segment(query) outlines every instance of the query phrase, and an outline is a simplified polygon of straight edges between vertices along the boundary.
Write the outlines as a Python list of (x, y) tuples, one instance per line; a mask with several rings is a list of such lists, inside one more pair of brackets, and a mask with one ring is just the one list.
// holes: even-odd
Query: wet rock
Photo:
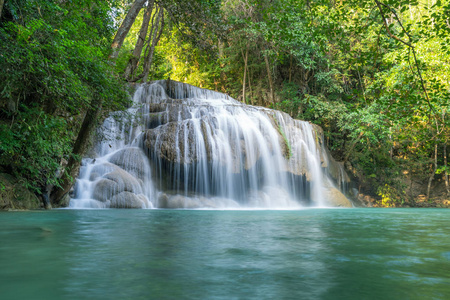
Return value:
[(173, 195), (169, 197), (168, 198), (166, 202), (165, 202), (163, 207), (160, 208), (173, 208), (171, 209), (178, 208), (187, 208), (185, 209), (201, 208), (202, 206), (201, 202), (197, 199), (184, 196), (180, 195)]
[(216, 197), (193, 196), (191, 197), (183, 195), (175, 194), (177, 195), (168, 195), (164, 193), (158, 198), (159, 208), (176, 209), (185, 209), (208, 208), (220, 208), (239, 207), (240, 205), (233, 200), (224, 198)]
[[(201, 160), (211, 161), (215, 159), (218, 165), (228, 166), (235, 173), (241, 172), (241, 159), (246, 170), (251, 169), (263, 153), (259, 148), (254, 145), (256, 137), (248, 136), (247, 144), (242, 133), (242, 129), (238, 129), (232, 120), (222, 120), (230, 123), (231, 128), (219, 128), (219, 124), (214, 112), (202, 107), (195, 114), (195, 118), (189, 113), (182, 109), (178, 106), (168, 105), (169, 122), (156, 128), (147, 130), (145, 134), (145, 145), (156, 157), (172, 163), (187, 164), (195, 163)], [(287, 153), (285, 142), (280, 131), (273, 130), (271, 134), (263, 134), (264, 143), (271, 154), (274, 150), (273, 135), (275, 135), (278, 142), (277, 147), (282, 149), (282, 152)], [(172, 107), (177, 107), (177, 110), (173, 111)], [(229, 152), (229, 156), (225, 156), (225, 152)], [(264, 128), (263, 123), (258, 127)], [(230, 163), (229, 157), (233, 158)]]
[(97, 172), (91, 172), (89, 178), (90, 181), (94, 181), (101, 176), (99, 175), (101, 174), (95, 173)]
[(363, 193), (358, 193), (358, 194), (355, 200), (362, 206), (371, 207), (372, 207), (377, 203), (377, 199), (376, 199), (369, 195), (361, 194)]
[(136, 194), (142, 194), (142, 189), (140, 181), (125, 171), (117, 167), (114, 171), (106, 174), (103, 177), (100, 181), (96, 183), (93, 193), (93, 198), (100, 201), (105, 202), (110, 199), (117, 194), (125, 191), (130, 192)]
[(115, 153), (109, 158), (109, 162), (113, 164), (118, 166), (132, 175), (138, 178), (143, 178), (149, 173), (148, 166), (148, 160), (145, 156), (141, 149), (135, 148), (129, 147), (131, 148), (125, 148)]
[(115, 182), (117, 185), (119, 190), (122, 191), (128, 191), (136, 193), (142, 193), (141, 183), (138, 179), (134, 177), (129, 173), (121, 169), (118, 169), (114, 171), (103, 176), (105, 178)]
[(118, 189), (117, 183), (111, 180), (105, 179), (101, 179), (95, 186), (92, 198), (102, 202), (105, 202), (111, 198), (115, 194), (120, 192)]
[(166, 119), (164, 117), (164, 113), (151, 113), (147, 114), (144, 114), (144, 118), (147, 130), (148, 129), (153, 129), (157, 127), (166, 123), (167, 123)]
[(92, 170), (91, 173), (92, 175), (93, 173), (97, 174), (97, 177), (99, 177), (111, 172), (116, 171), (114, 170), (120, 169), (119, 167), (113, 164), (108, 162), (109, 163), (104, 163), (95, 165)]
[(172, 122), (158, 127), (152, 130), (147, 130), (145, 137), (145, 144), (148, 149), (154, 153), (156, 157), (160, 158), (172, 163), (190, 164), (206, 158), (207, 154), (198, 150), (204, 150), (196, 147), (197, 143), (202, 143), (202, 140), (196, 140), (194, 124), (190, 121), (183, 123), (178, 123)]
[(328, 173), (335, 181), (338, 185), (342, 183), (349, 183), (350, 179), (345, 170), (343, 163), (338, 162), (334, 160), (334, 158), (330, 155), (328, 155)]
[(352, 205), (350, 201), (337, 189), (333, 187), (331, 187), (326, 190), (325, 190), (323, 194), (324, 198), (328, 205), (332, 206), (333, 207), (352, 207)]
[(71, 198), (68, 192), (67, 194), (63, 196), (59, 203), (59, 206), (62, 207), (68, 207), (70, 202)]
[(112, 197), (110, 201), (110, 208), (146, 208), (148, 201), (146, 197), (142, 194), (137, 195), (133, 193), (125, 191), (124, 191)]
[(158, 202), (157, 206), (160, 208), (168, 208), (169, 204), (168, 203), (169, 198), (167, 194), (165, 193), (161, 193), (158, 198)]
[(166, 110), (166, 105), (162, 103), (153, 103), (148, 105), (148, 111), (151, 113), (156, 113), (165, 112)]

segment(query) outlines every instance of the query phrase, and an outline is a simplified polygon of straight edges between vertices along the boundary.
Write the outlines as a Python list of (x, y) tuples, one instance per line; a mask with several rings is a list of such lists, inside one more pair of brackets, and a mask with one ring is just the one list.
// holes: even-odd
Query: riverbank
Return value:
[(368, 195), (363, 194), (359, 194), (357, 202), (361, 204), (361, 206), (371, 208), (369, 207), (380, 208), (394, 207), (411, 208), (450, 208), (450, 198), (444, 196), (432, 198), (428, 200), (425, 195), (419, 195), (412, 201), (397, 202), (385, 201), (381, 198), (378, 199)]
[[(19, 180), (8, 174), (4, 173), (0, 173), (0, 211), (34, 210), (39, 209), (43, 209), (42, 201), (33, 193), (25, 188), (19, 181)], [(437, 180), (435, 186), (433, 186), (432, 196), (430, 200), (427, 199), (425, 194), (419, 194), (414, 197), (413, 201), (393, 202), (384, 200), (380, 197), (376, 197), (362, 193), (358, 194), (357, 199), (353, 201), (357, 207), (369, 207), (380, 208), (385, 207), (422, 208), (450, 208), (450, 199), (444, 191), (443, 183)], [(416, 188), (416, 192), (420, 191), (420, 188)]]
[(5, 173), (0, 173), (0, 210), (28, 210), (37, 209), (41, 208), (41, 202), (36, 195), (25, 188), (17, 179), (10, 175)]

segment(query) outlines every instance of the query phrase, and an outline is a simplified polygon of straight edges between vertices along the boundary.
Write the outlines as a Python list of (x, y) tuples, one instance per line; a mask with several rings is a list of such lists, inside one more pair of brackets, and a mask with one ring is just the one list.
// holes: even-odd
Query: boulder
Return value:
[(117, 185), (114, 181), (106, 179), (100, 179), (100, 181), (96, 183), (93, 193), (92, 198), (102, 202), (105, 202), (111, 198), (115, 194), (120, 192)]
[(168, 206), (168, 200), (169, 198), (167, 194), (165, 193), (161, 193), (158, 197), (158, 202), (157, 207), (162, 208), (167, 208)]
[(63, 196), (61, 200), (59, 202), (59, 207), (69, 207), (70, 202), (71, 198), (68, 192), (67, 194)]
[(330, 206), (335, 207), (352, 207), (352, 203), (348, 200), (344, 194), (343, 194), (337, 189), (333, 187), (330, 187), (324, 191), (323, 195), (327, 204)]
[(148, 166), (148, 160), (141, 149), (133, 147), (128, 147), (114, 153), (108, 160), (111, 163), (118, 166), (132, 175), (138, 178), (143, 178), (147, 175), (149, 171)]
[(126, 191), (133, 192), (137, 194), (142, 193), (141, 181), (138, 179), (134, 177), (129, 173), (124, 170), (120, 169), (118, 169), (114, 171), (107, 174), (103, 176), (103, 178), (108, 179), (115, 182), (119, 191)]
[(94, 181), (101, 176), (99, 175), (101, 174), (95, 173), (97, 172), (94, 172), (90, 173), (89, 179), (90, 181)]
[(94, 180), (99, 177), (111, 172), (116, 171), (114, 170), (120, 169), (119, 167), (111, 163), (107, 162), (106, 163), (96, 164), (91, 171), (91, 174), (96, 174), (90, 178), (90, 180)]
[(177, 195), (169, 195), (162, 193), (158, 199), (158, 208), (164, 208), (175, 209), (180, 208), (184, 209), (207, 208), (214, 208), (239, 207), (239, 204), (233, 200), (224, 198), (217, 197), (213, 197), (195, 196), (191, 197), (183, 195), (175, 194)]
[(191, 209), (196, 208), (200, 208), (204, 207), (201, 202), (198, 198), (193, 198), (181, 195), (171, 195), (166, 198), (164, 197), (159, 197), (159, 207), (162, 208), (168, 208), (172, 209), (181, 208)]
[(113, 197), (113, 196), (122, 192), (130, 192), (136, 194), (141, 194), (142, 192), (141, 181), (140, 181), (124, 170), (118, 167), (113, 171), (104, 175), (95, 185), (93, 193), (93, 198), (100, 201), (105, 202)]
[(148, 201), (146, 197), (142, 194), (137, 195), (133, 193), (126, 191), (125, 191), (113, 196), (110, 201), (110, 207), (113, 208), (146, 208), (148, 203)]

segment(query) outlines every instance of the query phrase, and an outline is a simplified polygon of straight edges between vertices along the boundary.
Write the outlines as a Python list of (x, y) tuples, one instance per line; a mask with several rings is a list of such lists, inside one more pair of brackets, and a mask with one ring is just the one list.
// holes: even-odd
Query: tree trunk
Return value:
[(413, 203), (415, 202), (414, 198), (413, 187), (413, 169), (411, 166), (409, 171), (410, 183), (410, 202)]
[(245, 90), (246, 92), (246, 80), (247, 70), (248, 52), (248, 43), (246, 46), (246, 50), (245, 57), (242, 51), (242, 53), (244, 60), (244, 67), (243, 84), (242, 98), (243, 103), (246, 103)]
[(428, 183), (427, 192), (427, 200), (431, 199), (430, 198), (431, 184), (434, 178), (435, 174), (437, 170), (437, 163), (438, 145), (436, 141), (435, 145), (434, 160), (434, 164), (431, 175), (430, 175)]
[(154, 1), (150, 0), (148, 4), (147, 8), (144, 14), (143, 20), (137, 41), (132, 56), (129, 60), (126, 68), (124, 72), (123, 77), (128, 80), (132, 78), (133, 75), (137, 68), (138, 63), (140, 59), (147, 35), (149, 25), (153, 8)]
[(118, 55), (120, 49), (123, 43), (125, 38), (134, 22), (139, 12), (144, 5), (147, 0), (135, 0), (128, 12), (126, 16), (118, 30), (114, 38), (113, 42), (111, 46), (112, 52), (109, 57), (111, 59), (116, 59)]
[(360, 133), (356, 139), (354, 140), (349, 148), (346, 152), (343, 162), (344, 165), (348, 160), (353, 151), (354, 148), (361, 139), (365, 133), (361, 132)]
[(251, 105), (254, 105), (253, 99), (252, 95), (253, 96), (252, 88), (251, 79), (251, 75), (248, 67), (248, 63), (247, 65), (248, 81), (250, 92), (250, 101)]
[(291, 53), (290, 56), (290, 60), (289, 75), (289, 83), (291, 83), (292, 74), (293, 62), (293, 58)]
[(274, 94), (273, 85), (272, 76), (270, 70), (270, 66), (268, 58), (268, 54), (266, 53), (264, 53), (264, 58), (266, 66), (268, 77), (270, 92), (270, 99), (273, 105), (275, 103)]
[(0, 19), (1, 17), (2, 11), (4, 4), (4, 0), (0, 0)]
[(51, 201), (53, 205), (57, 207), (63, 205), (62, 201), (73, 185), (73, 181), (78, 175), (81, 164), (81, 156), (87, 151), (92, 134), (96, 125), (97, 120), (101, 112), (102, 102), (103, 102), (102, 98), (95, 98), (88, 109), (85, 116), (72, 151), (72, 154), (65, 169), (66, 174), (63, 175), (63, 181), (60, 188), (55, 189), (51, 195)]
[(443, 147), (444, 165), (444, 179), (447, 192), (447, 195), (450, 196), (450, 192), (449, 179), (447, 168), (447, 150), (446, 152), (447, 146), (447, 142), (445, 142)]
[(218, 41), (218, 54), (219, 58), (223, 58), (224, 45), (223, 43), (219, 38)]
[(158, 16), (155, 22), (154, 27), (153, 35), (151, 38), (151, 42), (150, 46), (148, 50), (148, 53), (145, 58), (144, 70), (142, 74), (143, 82), (146, 82), (148, 78), (150, 69), (152, 62), (155, 48), (161, 36), (164, 26), (164, 21), (163, 8), (161, 8), (159, 12)]

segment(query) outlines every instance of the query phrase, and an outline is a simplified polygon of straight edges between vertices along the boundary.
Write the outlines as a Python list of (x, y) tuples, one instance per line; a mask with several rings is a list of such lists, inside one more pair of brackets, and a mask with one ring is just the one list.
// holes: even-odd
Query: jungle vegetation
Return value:
[[(92, 0), (55, 1), (45, 0), (0, 0), (0, 172), (11, 174), (20, 179), (26, 188), (40, 195), (48, 185), (53, 187), (52, 197), (55, 204), (67, 192), (78, 170), (80, 158), (89, 146), (90, 138), (99, 120), (110, 111), (125, 107), (130, 99), (128, 89), (130, 84), (168, 78), (227, 93), (245, 103), (270, 107), (284, 111), (294, 117), (320, 125), (324, 130), (328, 148), (336, 159), (343, 162), (357, 184), (358, 192), (374, 196), (380, 206), (397, 206), (407, 203), (413, 204), (421, 193), (428, 201), (435, 197), (448, 198), (450, 191), (448, 179), (448, 148), (450, 137), (450, 47), (450, 0), (199, 0), (194, 1), (180, 0)], [(442, 194), (432, 193), (438, 181), (446, 188)], [(64, 160), (67, 165), (63, 176), (59, 171)]]

